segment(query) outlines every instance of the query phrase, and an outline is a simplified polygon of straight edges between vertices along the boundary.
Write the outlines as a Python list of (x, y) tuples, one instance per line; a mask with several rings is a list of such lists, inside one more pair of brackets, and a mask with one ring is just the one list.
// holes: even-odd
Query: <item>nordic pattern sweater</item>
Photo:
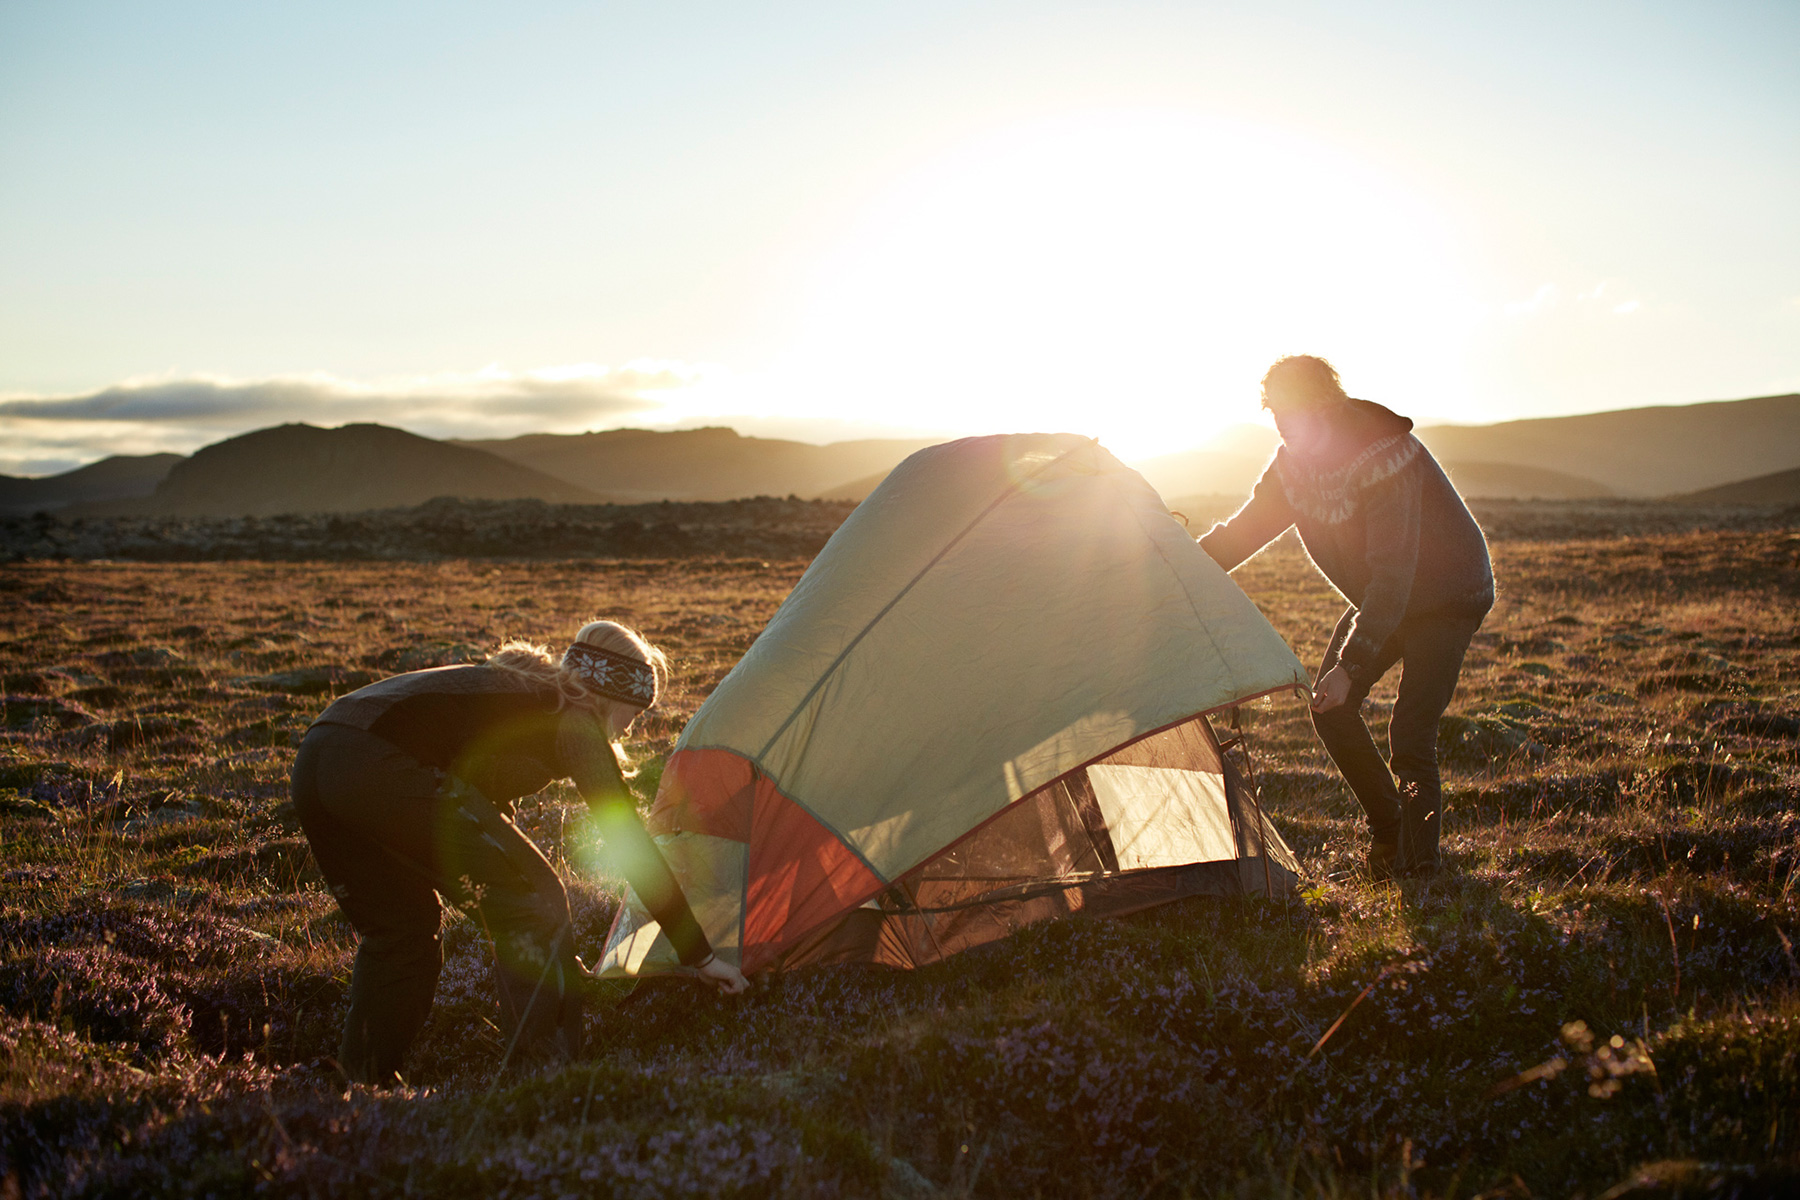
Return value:
[(1303, 456), (1284, 446), (1279, 449), (1241, 510), (1200, 538), (1201, 547), (1228, 571), (1294, 526), (1311, 560), (1357, 611), (1339, 660), (1356, 679), (1407, 617), (1429, 613), (1481, 617), (1493, 606), (1494, 582), (1488, 549), (1481, 530), (1438, 463), (1411, 432), (1412, 422), (1371, 401), (1351, 400), (1321, 452)]

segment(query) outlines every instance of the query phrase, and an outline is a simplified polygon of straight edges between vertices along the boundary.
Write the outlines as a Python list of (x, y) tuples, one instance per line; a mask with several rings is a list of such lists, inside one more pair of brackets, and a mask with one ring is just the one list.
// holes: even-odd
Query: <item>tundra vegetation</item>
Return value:
[[(331, 1071), (355, 942), (313, 867), (285, 795), (294, 740), (332, 695), (392, 671), (479, 658), (505, 636), (555, 642), (595, 613), (635, 622), (674, 657), (674, 693), (630, 746), (646, 797), (681, 725), (743, 652), (804, 568), (804, 557), (394, 562), (16, 562), (0, 570), (0, 1186), (8, 1196), (398, 1195), (474, 1196), (1524, 1196), (1794, 1184), (1800, 1165), (1800, 535), (1768, 528), (1495, 543), (1502, 598), (1476, 642), (1445, 729), (1448, 875), (1428, 882), (1372, 883), (1362, 873), (1358, 814), (1291, 697), (1242, 709), (1262, 798), (1303, 863), (1302, 892), (1289, 898), (1197, 899), (1122, 920), (1053, 922), (914, 974), (822, 967), (769, 978), (735, 1001), (683, 984), (594, 984), (585, 1058), (564, 1066), (504, 1070), (483, 940), (468, 920), (446, 912), (447, 965), (405, 1090), (343, 1089)], [(596, 958), (620, 891), (587, 854), (578, 796), (557, 786), (522, 804), (519, 818), (569, 879), (583, 955)], [(1243, 567), (1238, 578), (1304, 658), (1316, 661), (1338, 603), (1286, 541)], [(1369, 704), (1379, 737), (1392, 681)]]

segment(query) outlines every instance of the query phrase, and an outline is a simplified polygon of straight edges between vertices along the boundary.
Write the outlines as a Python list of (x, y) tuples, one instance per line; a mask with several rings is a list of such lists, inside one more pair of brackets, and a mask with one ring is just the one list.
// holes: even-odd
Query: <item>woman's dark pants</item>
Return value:
[(352, 978), (349, 1013), (339, 1054), (340, 1067), (354, 1082), (389, 1083), (398, 1079), (408, 1049), (427, 1019), (441, 966), (440, 894), (486, 928), (493, 940), (503, 1029), (513, 1058), (577, 1053), (581, 1019), (567, 894), (550, 864), (527, 837), (478, 792), (444, 785), (447, 779), (376, 735), (347, 725), (315, 724), (302, 740), (293, 771), (293, 796), (300, 822), (331, 891), (361, 939)]
[[(1312, 715), (1315, 727), (1330, 756), (1364, 809), (1374, 843), (1399, 846), (1396, 870), (1424, 875), (1438, 868), (1442, 789), (1437, 757), (1437, 726), (1454, 693), (1465, 651), (1483, 618), (1427, 614), (1406, 619), (1351, 688), (1343, 705)], [(1390, 758), (1384, 762), (1359, 711), (1372, 685), (1399, 661), (1404, 665), (1389, 725)], [(1356, 612), (1352, 607), (1339, 619), (1322, 662), (1320, 676), (1336, 665)]]

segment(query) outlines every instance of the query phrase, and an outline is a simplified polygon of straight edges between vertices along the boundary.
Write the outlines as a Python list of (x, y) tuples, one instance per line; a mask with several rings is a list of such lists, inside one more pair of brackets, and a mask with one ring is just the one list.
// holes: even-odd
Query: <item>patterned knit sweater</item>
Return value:
[(1202, 548), (1229, 571), (1295, 525), (1311, 560), (1358, 611), (1340, 661), (1356, 679), (1406, 617), (1429, 613), (1481, 616), (1494, 604), (1494, 580), (1484, 535), (1438, 463), (1411, 432), (1413, 422), (1369, 401), (1352, 400), (1334, 426), (1326, 447), (1314, 455), (1302, 455), (1285, 446), (1278, 450), (1242, 509), (1199, 539)]

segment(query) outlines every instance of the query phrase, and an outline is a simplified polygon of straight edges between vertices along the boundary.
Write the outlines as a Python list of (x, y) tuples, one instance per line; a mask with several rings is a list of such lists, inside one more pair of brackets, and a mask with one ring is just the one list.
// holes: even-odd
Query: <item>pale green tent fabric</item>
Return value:
[(746, 757), (780, 790), (833, 831), (877, 874), (890, 880), (928, 858), (1013, 802), (1114, 747), (1188, 716), (1307, 681), (1303, 666), (1246, 596), (1202, 550), (1145, 480), (1091, 440), (1067, 433), (966, 439), (922, 450), (901, 464), (834, 535), (761, 636), (687, 726), (676, 749), (718, 748)]

